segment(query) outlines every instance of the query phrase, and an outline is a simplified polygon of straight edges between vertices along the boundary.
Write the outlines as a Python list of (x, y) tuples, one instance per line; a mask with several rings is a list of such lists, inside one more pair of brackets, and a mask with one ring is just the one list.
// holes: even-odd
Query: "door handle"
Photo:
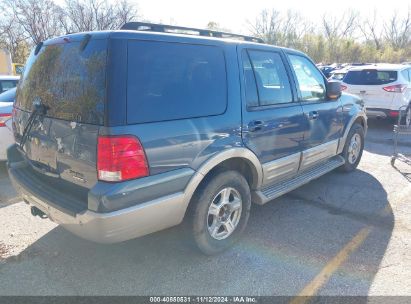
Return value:
[(308, 113), (308, 117), (310, 120), (314, 120), (318, 118), (319, 116), (319, 115), (318, 111), (312, 111)]
[(248, 125), (248, 130), (249, 132), (253, 132), (260, 131), (262, 128), (264, 124), (264, 122), (259, 120), (257, 120), (250, 122)]

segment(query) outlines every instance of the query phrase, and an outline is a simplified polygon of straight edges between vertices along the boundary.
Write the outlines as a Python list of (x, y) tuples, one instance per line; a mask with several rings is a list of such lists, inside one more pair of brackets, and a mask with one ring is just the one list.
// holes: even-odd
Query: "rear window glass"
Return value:
[(127, 123), (136, 123), (153, 122), (198, 117), (221, 114), (225, 112), (227, 100), (227, 86), (225, 62), (223, 51), (219, 47), (211, 46), (174, 43), (156, 42), (130, 41), (128, 47), (128, 72), (127, 95)]
[(105, 96), (106, 94), (105, 83), (107, 48), (107, 40), (90, 40), (83, 51), (81, 47), (81, 42), (73, 42), (43, 46), (37, 57), (32, 53), (28, 61), (20, 84), (16, 102), (17, 107), (27, 111), (32, 111), (34, 100), (40, 99), (42, 103), (50, 107), (46, 116), (66, 120), (99, 125), (103, 124)]
[(355, 85), (380, 85), (387, 84), (393, 82), (397, 80), (397, 71), (388, 71), (366, 70), (360, 71), (349, 71), (343, 80), (345, 83)]

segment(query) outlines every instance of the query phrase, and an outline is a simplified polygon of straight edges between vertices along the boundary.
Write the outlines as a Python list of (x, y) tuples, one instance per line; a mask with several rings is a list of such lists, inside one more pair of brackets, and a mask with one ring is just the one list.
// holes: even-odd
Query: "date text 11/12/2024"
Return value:
[(198, 296), (192, 297), (186, 296), (188, 297), (182, 296), (154, 296), (149, 299), (150, 303), (257, 303), (256, 297), (242, 296), (234, 296), (230, 297), (224, 296)]

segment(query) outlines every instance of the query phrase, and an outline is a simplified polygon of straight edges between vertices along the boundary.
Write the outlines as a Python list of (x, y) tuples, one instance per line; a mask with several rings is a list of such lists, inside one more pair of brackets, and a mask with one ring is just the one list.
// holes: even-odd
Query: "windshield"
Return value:
[(16, 106), (23, 110), (32, 112), (34, 100), (39, 100), (49, 108), (46, 116), (66, 120), (100, 125), (103, 124), (105, 95), (105, 75), (107, 51), (107, 40), (91, 40), (83, 51), (81, 42), (72, 42), (43, 46), (37, 56), (32, 53), (27, 63), (19, 88)]
[(346, 84), (361, 85), (382, 85), (387, 84), (393, 82), (397, 80), (397, 71), (389, 71), (367, 70), (363, 70), (361, 71), (349, 71), (343, 80)]
[(14, 102), (16, 93), (16, 88), (13, 88), (1, 94), (0, 95), (0, 103), (7, 103)]

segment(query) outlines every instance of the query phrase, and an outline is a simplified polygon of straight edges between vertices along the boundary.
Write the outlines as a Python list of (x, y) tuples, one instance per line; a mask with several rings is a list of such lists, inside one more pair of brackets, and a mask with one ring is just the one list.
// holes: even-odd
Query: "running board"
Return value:
[(344, 158), (338, 155), (337, 155), (326, 162), (315, 166), (287, 180), (271, 185), (253, 193), (252, 200), (255, 203), (262, 205), (305, 184), (333, 170), (339, 167), (345, 163)]

